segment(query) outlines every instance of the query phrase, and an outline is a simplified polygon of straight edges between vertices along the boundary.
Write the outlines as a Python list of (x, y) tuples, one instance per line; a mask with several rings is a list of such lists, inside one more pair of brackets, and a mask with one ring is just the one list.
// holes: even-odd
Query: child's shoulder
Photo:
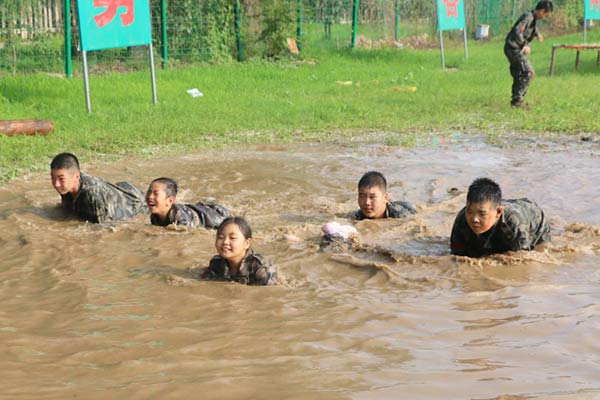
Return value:
[(266, 257), (259, 253), (254, 251), (255, 250), (250, 250), (246, 256), (246, 261), (251, 262), (260, 263), (258, 264), (264, 265), (271, 264), (269, 260)]

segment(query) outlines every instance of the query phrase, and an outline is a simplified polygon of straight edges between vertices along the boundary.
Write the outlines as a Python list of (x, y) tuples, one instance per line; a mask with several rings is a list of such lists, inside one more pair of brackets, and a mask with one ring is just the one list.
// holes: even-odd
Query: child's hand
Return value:
[(529, 46), (525, 46), (522, 51), (523, 54), (527, 56), (528, 55), (530, 54), (531, 50)]
[(538, 34), (538, 40), (541, 42), (543, 42), (544, 38), (542, 34)]

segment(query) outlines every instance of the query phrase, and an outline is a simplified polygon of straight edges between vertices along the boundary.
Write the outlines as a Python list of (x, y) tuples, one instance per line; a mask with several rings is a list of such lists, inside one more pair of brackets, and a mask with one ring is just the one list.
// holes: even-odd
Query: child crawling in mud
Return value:
[[(405, 218), (416, 213), (415, 208), (408, 201), (390, 201), (387, 189), (387, 181), (383, 174), (377, 171), (369, 171), (362, 176), (358, 183), (358, 200), (359, 210), (351, 213), (349, 217), (356, 220), (373, 219), (398, 218)], [(322, 229), (324, 234), (320, 244), (321, 250), (332, 252), (341, 252), (351, 246), (352, 237), (357, 234), (356, 229), (347, 225), (341, 225), (331, 221), (330, 223), (324, 224)]]
[(472, 257), (480, 257), (495, 253), (500, 253), (508, 251), (530, 250), (537, 244), (550, 240), (550, 227), (541, 208), (534, 202), (527, 199), (502, 200), (502, 193), (499, 185), (491, 179), (485, 178), (477, 178), (469, 187), (467, 195), (466, 206), (458, 213), (453, 226), (450, 240), (451, 254)]
[(216, 236), (215, 245), (218, 254), (211, 259), (208, 267), (198, 271), (200, 279), (232, 281), (249, 285), (270, 285), (276, 282), (277, 274), (275, 269), (268, 260), (251, 249), (252, 233), (250, 225), (243, 217), (226, 217), (218, 227)]
[(165, 226), (173, 225), (191, 228), (203, 227), (207, 229), (216, 229), (225, 217), (233, 216), (231, 211), (225, 207), (211, 202), (199, 202), (195, 204), (181, 204), (175, 203), (178, 190), (178, 186), (176, 182), (169, 178), (162, 177), (154, 180), (150, 184), (146, 194), (146, 202), (151, 213), (150, 220), (152, 225)]

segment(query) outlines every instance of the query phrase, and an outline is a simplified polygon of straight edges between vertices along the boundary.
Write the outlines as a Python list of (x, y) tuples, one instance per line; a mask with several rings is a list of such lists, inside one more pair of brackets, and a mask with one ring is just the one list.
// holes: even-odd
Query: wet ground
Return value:
[[(476, 139), (455, 137), (413, 149), (368, 145), (261, 146), (229, 151), (211, 151), (143, 161), (133, 159), (101, 166), (83, 164), (84, 171), (111, 181), (127, 180), (145, 189), (152, 179), (163, 175), (177, 179), (182, 190), (179, 201), (190, 202), (213, 198), (249, 219), (255, 232), (254, 248), (277, 264), (282, 283), (272, 288), (192, 280), (185, 269), (205, 265), (214, 253), (214, 231), (178, 232), (151, 226), (146, 215), (110, 227), (65, 220), (56, 209), (59, 198), (50, 185), (48, 173), (18, 178), (0, 190), (0, 333), (0, 399), (122, 398), (317, 399), (526, 399), (600, 399), (600, 347), (597, 337), (600, 326), (600, 175), (600, 148), (596, 142), (552, 144), (513, 140), (496, 147)], [(449, 256), (448, 239), (454, 217), (464, 204), (466, 187), (479, 175), (497, 179), (507, 198), (529, 197), (543, 207), (553, 226), (554, 241), (530, 252), (518, 252), (476, 260)], [(347, 256), (318, 253), (321, 224), (328, 221), (346, 222), (344, 215), (356, 209), (356, 184), (363, 172), (374, 169), (386, 174), (391, 198), (410, 200), (420, 212), (409, 220), (364, 221), (357, 223), (361, 245)]]

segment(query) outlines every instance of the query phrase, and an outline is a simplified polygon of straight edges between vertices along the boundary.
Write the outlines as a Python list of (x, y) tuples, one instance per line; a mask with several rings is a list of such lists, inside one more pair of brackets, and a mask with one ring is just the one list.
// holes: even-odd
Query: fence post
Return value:
[(395, 41), (398, 41), (399, 37), (399, 20), (400, 18), (399, 1), (397, 0), (395, 2), (395, 33), (394, 37)]
[(65, 68), (65, 75), (68, 79), (72, 77), (72, 69), (71, 46), (71, 15), (70, 0), (63, 0), (64, 10), (64, 46)]
[(235, 31), (236, 37), (237, 55), (237, 59), (240, 63), (243, 59), (242, 47), (241, 30), (241, 17), (240, 2), (239, 0), (235, 0), (235, 6), (234, 10), (235, 16)]
[(297, 41), (298, 49), (301, 53), (302, 52), (303, 46), (302, 31), (303, 17), (303, 0), (298, 0), (298, 16), (297, 37)]
[(356, 46), (357, 26), (358, 14), (359, 4), (359, 0), (354, 0), (353, 5), (352, 29), (351, 49), (352, 48), (353, 50)]
[(165, 69), (168, 61), (168, 47), (167, 42), (168, 44), (167, 23), (167, 5), (166, 0), (161, 0), (161, 13), (162, 47), (162, 68)]

